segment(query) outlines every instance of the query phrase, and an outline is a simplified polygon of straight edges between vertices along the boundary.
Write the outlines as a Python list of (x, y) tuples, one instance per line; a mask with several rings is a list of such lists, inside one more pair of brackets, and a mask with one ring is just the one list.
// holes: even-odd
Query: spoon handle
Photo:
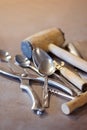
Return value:
[(45, 78), (43, 89), (42, 102), (43, 107), (45, 108), (49, 107), (49, 103), (48, 98), (49, 100), (48, 96), (49, 98), (48, 91), (48, 77), (47, 76), (43, 77)]
[(38, 69), (37, 69), (34, 67), (30, 65), (29, 64), (28, 68), (32, 69), (32, 70), (41, 76), (44, 77), (44, 75), (39, 72)]

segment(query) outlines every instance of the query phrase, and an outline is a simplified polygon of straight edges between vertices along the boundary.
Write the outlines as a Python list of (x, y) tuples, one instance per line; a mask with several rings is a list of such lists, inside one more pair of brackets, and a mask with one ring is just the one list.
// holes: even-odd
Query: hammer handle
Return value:
[(48, 48), (50, 52), (51, 52), (58, 57), (65, 61), (69, 63), (77, 68), (78, 68), (86, 72), (87, 72), (87, 61), (86, 61), (81, 58), (74, 55), (59, 47), (53, 44), (49, 44)]
[(61, 108), (63, 113), (67, 115), (68, 115), (78, 108), (82, 107), (84, 105), (87, 103), (87, 91), (84, 93), (83, 93), (80, 95), (76, 97), (72, 100), (66, 103), (62, 104)]

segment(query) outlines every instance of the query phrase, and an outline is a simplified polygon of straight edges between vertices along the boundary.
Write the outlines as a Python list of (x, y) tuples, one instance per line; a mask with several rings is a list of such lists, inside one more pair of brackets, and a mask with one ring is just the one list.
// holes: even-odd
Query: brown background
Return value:
[[(54, 27), (58, 27), (62, 29), (65, 34), (66, 42), (71, 42), (80, 41), (80, 46), (78, 46), (78, 47), (86, 60), (87, 58), (86, 47), (87, 47), (86, 43), (87, 39), (87, 0), (33, 0), (4, 0), (2, 1), (0, 0), (0, 49), (4, 49), (10, 52), (13, 56), (18, 53), (21, 53), (20, 48), (20, 42), (27, 37), (35, 33), (48, 28)], [(38, 117), (32, 113), (30, 109), (31, 105), (28, 96), (22, 92), (19, 88), (19, 83), (15, 82), (0, 76), (0, 130), (6, 130), (4, 129), (11, 130), (54, 130), (58, 129), (61, 130), (66, 129), (75, 130), (79, 129), (80, 130), (85, 130), (87, 127), (87, 105), (75, 112), (69, 116), (65, 116), (61, 111), (61, 104), (67, 101), (59, 97), (53, 96), (51, 96), (51, 98), (50, 107), (46, 110), (47, 114), (42, 117)]]

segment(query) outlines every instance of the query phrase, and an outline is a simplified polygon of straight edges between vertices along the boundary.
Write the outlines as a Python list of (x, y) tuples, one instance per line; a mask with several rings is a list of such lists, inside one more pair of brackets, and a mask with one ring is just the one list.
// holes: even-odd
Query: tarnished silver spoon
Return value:
[(11, 62), (11, 58), (12, 58), (9, 52), (8, 52), (4, 50), (0, 50), (0, 60), (4, 62), (8, 63), (8, 65), (13, 73), (14, 72), (15, 72), (11, 65), (12, 63)]
[(44, 107), (48, 107), (49, 106), (48, 97), (48, 76), (53, 74), (55, 72), (55, 68), (51, 58), (47, 55), (45, 55), (43, 51), (41, 50), (43, 49), (37, 48), (33, 50), (33, 56), (32, 54), (33, 61), (35, 65), (41, 74), (42, 73), (45, 77), (45, 79), (43, 89), (43, 99), (42, 97), (43, 104), (42, 102), (43, 106)]
[[(23, 75), (26, 76), (27, 74), (25, 71), (24, 69), (24, 71), (19, 67), (13, 64), (15, 63), (12, 63), (11, 58), (12, 58), (9, 52), (2, 50), (0, 50), (0, 60), (4, 62), (6, 62), (12, 73), (17, 74), (19, 73), (18, 72), (19, 72), (22, 71)], [(17, 70), (19, 71), (17, 72)]]
[(34, 66), (30, 65), (31, 61), (26, 57), (22, 55), (16, 55), (15, 58), (16, 64), (17, 64), (22, 67), (25, 68), (29, 68), (36, 72), (38, 74), (43, 77), (44, 75), (39, 72), (38, 69), (37, 70)]

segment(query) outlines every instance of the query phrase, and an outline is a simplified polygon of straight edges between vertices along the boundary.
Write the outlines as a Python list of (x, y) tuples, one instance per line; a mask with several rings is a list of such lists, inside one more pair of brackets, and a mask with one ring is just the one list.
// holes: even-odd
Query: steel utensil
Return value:
[[(15, 71), (17, 75), (18, 74), (17, 70), (21, 70), (21, 68), (17, 66), (16, 66), (11, 62), (11, 58), (12, 58), (9, 52), (2, 50), (0, 50), (0, 60), (7, 63), (8, 66), (12, 72), (13, 73), (15, 74)], [(27, 75), (24, 73), (26, 73), (24, 69), (24, 72), (22, 69), (23, 75)]]
[(14, 71), (14, 70), (11, 66), (11, 61), (10, 63), (11, 57), (10, 53), (4, 50), (0, 50), (0, 60), (8, 63), (8, 65), (13, 73)]
[(34, 66), (30, 65), (30, 63), (31, 61), (26, 57), (22, 55), (16, 55), (15, 58), (16, 64), (17, 64), (22, 67), (25, 68), (30, 68), (31, 69), (38, 74), (43, 77), (44, 75), (39, 72), (38, 69), (37, 70)]
[(49, 103), (48, 98), (49, 100), (48, 95), (49, 97), (48, 92), (48, 76), (53, 74), (55, 70), (55, 67), (51, 67), (51, 60), (46, 57), (46, 58), (41, 55), (43, 55), (40, 49), (38, 48), (37, 48), (33, 50), (33, 57), (32, 55), (33, 61), (35, 65), (39, 71), (39, 72), (43, 74), (45, 79), (43, 88), (43, 92), (42, 101), (43, 107), (48, 107), (49, 105)]

